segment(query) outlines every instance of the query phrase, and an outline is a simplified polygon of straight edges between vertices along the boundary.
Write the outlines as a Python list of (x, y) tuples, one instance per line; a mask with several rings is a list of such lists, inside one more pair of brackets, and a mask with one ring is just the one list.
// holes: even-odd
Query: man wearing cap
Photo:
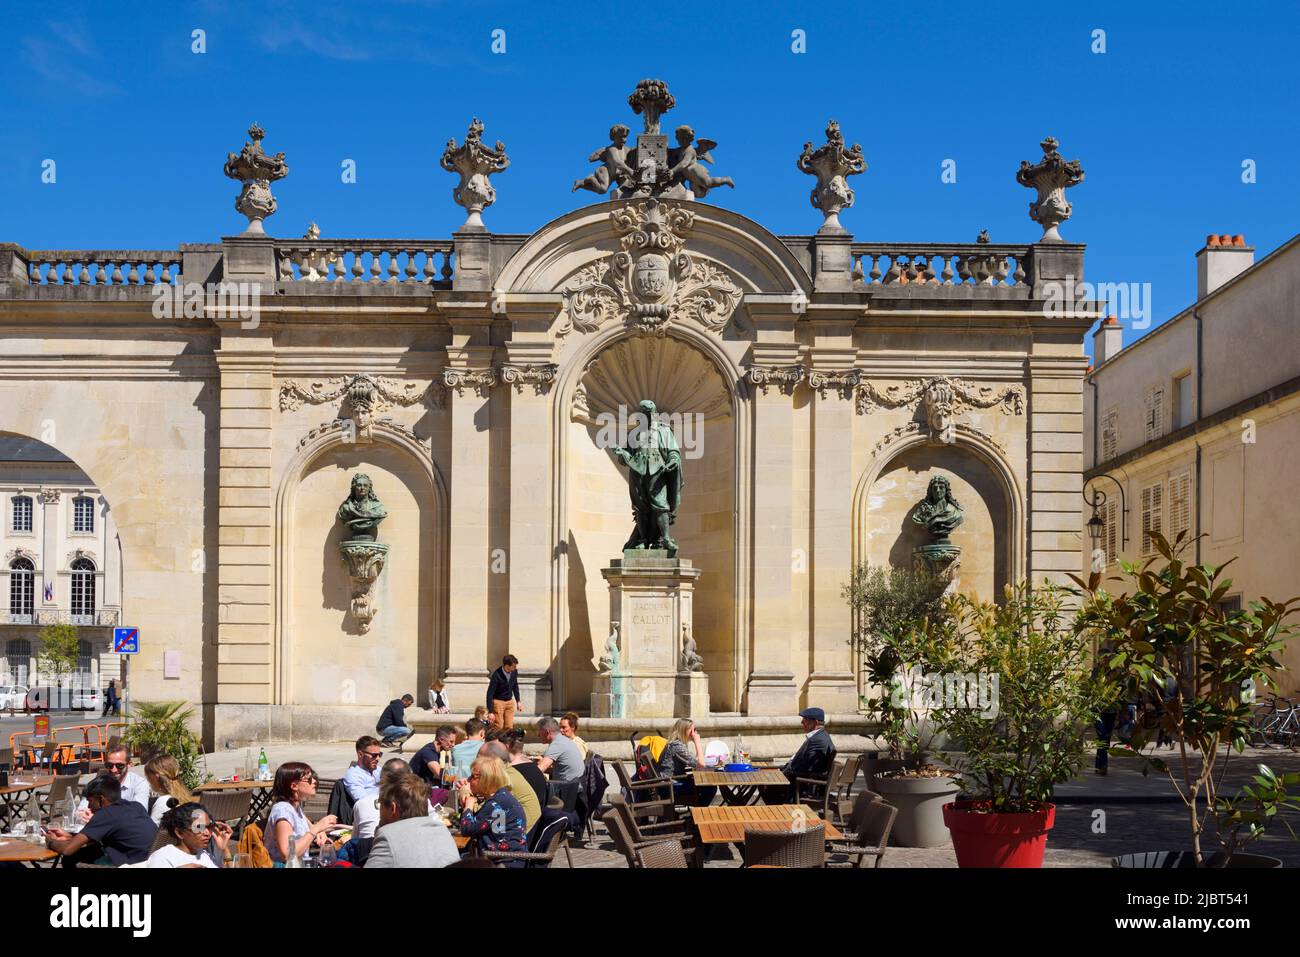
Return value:
[(824, 728), (825, 714), (823, 708), (809, 707), (799, 713), (804, 740), (797, 751), (781, 769), (791, 783), (788, 788), (776, 787), (764, 790), (773, 793), (763, 795), (766, 803), (798, 802), (798, 794), (794, 783), (796, 778), (826, 778), (836, 754), (836, 750), (831, 738)]

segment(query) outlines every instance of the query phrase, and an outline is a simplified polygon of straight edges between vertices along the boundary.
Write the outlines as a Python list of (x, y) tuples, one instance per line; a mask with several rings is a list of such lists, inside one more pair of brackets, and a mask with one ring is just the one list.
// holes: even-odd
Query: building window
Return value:
[(17, 558), (11, 563), (9, 576), (10, 592), (9, 611), (11, 624), (31, 624), (34, 611), (34, 565), (28, 558)]
[(1117, 562), (1119, 558), (1119, 537), (1121, 514), (1119, 501), (1107, 501), (1101, 508), (1101, 516), (1103, 520), (1103, 531), (1101, 545), (1105, 552), (1105, 558), (1107, 565)]
[(1105, 412), (1103, 417), (1101, 439), (1101, 460), (1105, 462), (1115, 458), (1118, 453), (1118, 437), (1119, 413), (1117, 408), (1111, 408)]
[(92, 624), (95, 611), (95, 565), (88, 559), (82, 558), (72, 562), (71, 603), (70, 611), (73, 618), (73, 624)]
[(1228, 596), (1215, 604), (1221, 613), (1226, 613), (1238, 612), (1242, 610), (1242, 596), (1238, 594), (1236, 595)]
[(1164, 424), (1163, 399), (1163, 387), (1152, 387), (1147, 390), (1145, 405), (1146, 410), (1145, 429), (1145, 440), (1149, 442), (1163, 436)]
[(25, 496), (15, 496), (12, 500), (11, 531), (16, 532), (25, 532), (29, 533), (33, 531), (33, 501), (31, 497)]
[(78, 666), (78, 670), (84, 673), (90, 673), (94, 656), (94, 645), (89, 641), (80, 639), (79, 643)]
[(1173, 542), (1181, 532), (1190, 535), (1192, 530), (1192, 498), (1191, 475), (1186, 472), (1171, 477), (1169, 481), (1169, 539)]
[(5, 663), (10, 682), (21, 685), (26, 683), (28, 673), (32, 656), (32, 645), (27, 639), (10, 639), (5, 646)]
[(1141, 542), (1141, 556), (1146, 557), (1155, 553), (1154, 543), (1151, 537), (1152, 533), (1164, 534), (1165, 525), (1164, 518), (1164, 482), (1158, 482), (1142, 488), (1140, 493), (1142, 529)]
[(94, 501), (89, 497), (81, 496), (73, 499), (73, 525), (72, 532), (77, 533), (94, 533)]
[(1176, 429), (1189, 425), (1193, 420), (1193, 398), (1190, 372), (1184, 372), (1173, 379), (1173, 400), (1174, 420), (1171, 426)]

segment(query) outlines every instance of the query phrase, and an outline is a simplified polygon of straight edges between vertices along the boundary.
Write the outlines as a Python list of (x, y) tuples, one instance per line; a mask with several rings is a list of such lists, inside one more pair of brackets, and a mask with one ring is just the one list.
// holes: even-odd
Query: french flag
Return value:
[(46, 603), (53, 602), (54, 598), (54, 584), (51, 580), (44, 583), (44, 600)]

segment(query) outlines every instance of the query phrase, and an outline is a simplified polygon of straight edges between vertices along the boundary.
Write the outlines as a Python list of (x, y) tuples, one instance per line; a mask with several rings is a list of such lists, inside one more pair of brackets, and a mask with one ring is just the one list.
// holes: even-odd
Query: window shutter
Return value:
[(1155, 549), (1150, 537), (1152, 532), (1163, 534), (1164, 530), (1163, 516), (1164, 490), (1162, 482), (1158, 482), (1141, 489), (1142, 536), (1141, 549), (1143, 556), (1152, 555)]
[(1147, 442), (1160, 437), (1163, 433), (1163, 389), (1159, 387), (1152, 387), (1147, 390), (1146, 401), (1146, 423), (1145, 438)]
[(1108, 461), (1116, 457), (1118, 445), (1118, 410), (1112, 409), (1106, 412), (1103, 419), (1102, 436), (1102, 461)]
[(1190, 533), (1192, 528), (1191, 513), (1191, 477), (1189, 472), (1171, 477), (1169, 492), (1169, 532), (1171, 540), (1175, 539), (1180, 532)]
[(1119, 533), (1120, 506), (1118, 502), (1111, 501), (1106, 503), (1105, 507), (1104, 518), (1103, 546), (1105, 550), (1107, 564), (1111, 564), (1117, 561), (1119, 556), (1118, 543)]

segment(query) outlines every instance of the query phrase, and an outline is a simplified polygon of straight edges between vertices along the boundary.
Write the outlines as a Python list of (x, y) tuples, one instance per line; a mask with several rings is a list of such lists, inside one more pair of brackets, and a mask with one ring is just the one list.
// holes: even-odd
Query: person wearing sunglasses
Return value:
[(350, 799), (354, 804), (367, 797), (376, 797), (380, 786), (380, 770), (379, 765), (383, 755), (382, 747), (378, 739), (369, 735), (364, 735), (355, 742), (357, 760), (347, 770), (344, 776), (344, 784)]
[[(148, 812), (153, 795), (152, 789), (148, 781), (140, 775), (131, 773), (131, 756), (126, 746), (116, 746), (105, 754), (104, 773), (112, 777), (118, 782), (122, 800), (137, 803)], [(84, 796), (77, 809), (78, 820), (84, 824), (91, 819), (91, 811)]]
[(213, 822), (207, 809), (201, 803), (191, 802), (169, 809), (162, 817), (161, 828), (176, 842), (157, 849), (148, 858), (148, 868), (214, 868), (220, 866), (208, 852), (210, 845), (215, 847), (217, 860), (222, 860), (233, 832), (229, 825), (219, 821)]
[(62, 856), (64, 867), (72, 867), (79, 863), (94, 863), (118, 866), (143, 862), (148, 858), (157, 829), (144, 807), (136, 802), (123, 799), (120, 783), (110, 774), (103, 774), (89, 782), (83, 791), (92, 817), (76, 835), (51, 827), (46, 833), (46, 846)]
[(283, 866), (290, 854), (304, 859), (313, 844), (325, 843), (325, 833), (338, 822), (335, 815), (326, 815), (314, 823), (309, 820), (302, 809), (305, 802), (316, 793), (318, 778), (310, 766), (301, 762), (286, 762), (277, 768), (272, 789), (274, 802), (268, 815), (265, 844), (273, 865)]

